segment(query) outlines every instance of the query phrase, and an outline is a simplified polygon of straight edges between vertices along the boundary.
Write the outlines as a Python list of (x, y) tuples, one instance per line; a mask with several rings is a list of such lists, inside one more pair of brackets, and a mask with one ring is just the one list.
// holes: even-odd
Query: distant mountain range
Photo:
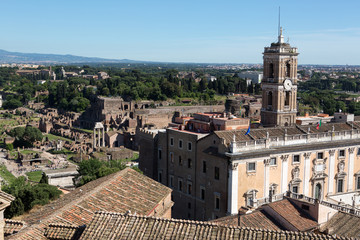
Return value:
[(49, 54), (29, 53), (11, 52), (0, 49), (0, 63), (24, 63), (43, 64), (47, 64), (70, 63), (142, 63), (146, 61), (137, 61), (126, 59), (110, 59), (91, 57), (86, 57), (71, 55)]

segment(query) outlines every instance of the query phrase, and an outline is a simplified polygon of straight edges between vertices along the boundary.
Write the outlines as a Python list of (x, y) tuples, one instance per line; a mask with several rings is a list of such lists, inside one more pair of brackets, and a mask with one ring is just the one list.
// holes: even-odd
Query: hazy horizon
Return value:
[(232, 0), (221, 1), (170, 1), (156, 0), (151, 2), (138, 0), (127, 2), (111, 0), (103, 1), (72, 1), (66, 0), (59, 2), (40, 0), (33, 2), (19, 0), (3, 2), (0, 21), (4, 23), (1, 31), (0, 48), (12, 52), (55, 54), (69, 54), (79, 56), (112, 59), (127, 59), (142, 61), (185, 63), (261, 63), (264, 48), (277, 40), (278, 22), (278, 7), (281, 6), (281, 24), (284, 29), (284, 39), (299, 50), (299, 64), (344, 65), (360, 65), (360, 50), (357, 46), (360, 41), (360, 16), (357, 12), (360, 6), (360, 1), (350, 0), (343, 4), (337, 1), (311, 1), (291, 2), (283, 0), (269, 1), (262, 0), (245, 2)]

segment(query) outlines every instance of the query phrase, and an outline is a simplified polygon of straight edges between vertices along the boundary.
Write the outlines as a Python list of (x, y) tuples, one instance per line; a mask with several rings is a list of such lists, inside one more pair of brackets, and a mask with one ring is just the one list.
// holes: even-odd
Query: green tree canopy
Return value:
[(5, 213), (5, 218), (12, 218), (13, 216), (17, 216), (22, 214), (30, 210), (36, 205), (43, 205), (47, 204), (50, 200), (54, 200), (60, 196), (62, 192), (56, 188), (57, 187), (42, 183), (34, 185), (32, 185), (27, 182), (25, 177), (21, 176), (18, 178), (9, 185), (2, 186), (2, 190), (14, 196), (15, 200), (11, 203), (10, 207), (6, 208)]
[(37, 128), (30, 126), (26, 126), (28, 127), (17, 127), (13, 129), (10, 131), (10, 135), (16, 138), (14, 145), (17, 147), (23, 147), (21, 146), (29, 147), (33, 146), (34, 141), (38, 141), (42, 140), (43, 136), (40, 130)]
[(11, 100), (6, 100), (3, 104), (3, 108), (6, 109), (11, 109), (9, 110), (15, 109), (22, 106), (23, 105), (21, 101), (17, 99), (9, 99)]

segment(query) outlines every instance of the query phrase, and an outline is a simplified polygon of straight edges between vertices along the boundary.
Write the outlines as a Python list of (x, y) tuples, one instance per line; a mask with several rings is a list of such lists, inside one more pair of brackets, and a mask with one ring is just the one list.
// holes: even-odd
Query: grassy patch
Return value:
[(7, 129), (11, 128), (15, 126), (18, 126), (19, 124), (19, 122), (17, 120), (13, 119), (1, 119), (0, 124), (0, 131), (3, 132)]
[(42, 171), (36, 171), (32, 172), (27, 172), (26, 174), (28, 177), (30, 181), (35, 182), (39, 182), (41, 179), (42, 175)]
[(41, 153), (41, 152), (30, 150), (29, 150), (25, 149), (27, 150), (23, 150), (19, 151), (23, 154), (27, 154), (36, 153)]
[(49, 150), (48, 152), (52, 154), (72, 154), (73, 152), (69, 150), (64, 148), (64, 149), (57, 151), (53, 149)]
[(49, 133), (43, 136), (48, 137), (49, 141), (57, 140), (61, 140), (66, 141), (73, 142), (73, 140), (63, 137), (59, 136), (57, 136)]
[(0, 175), (6, 182), (10, 184), (11, 183), (17, 178), (11, 173), (7, 170), (6, 166), (2, 165), (0, 165)]
[(80, 128), (74, 128), (74, 127), (71, 129), (77, 130), (81, 132), (83, 132), (93, 134), (93, 130)]
[(133, 157), (127, 160), (130, 161), (137, 161), (139, 158), (139, 153), (135, 152), (133, 153)]
[(31, 119), (29, 120), (34, 121), (40, 121), (40, 118), (38, 117), (31, 117)]
[[(26, 154), (24, 155), (35, 153), (35, 154), (37, 153), (41, 154), (39, 153), (43, 153), (39, 151), (35, 151), (26, 149), (24, 150), (20, 150), (21, 155), (22, 154)], [(13, 149), (10, 153), (10, 157), (11, 155), (13, 159), (14, 158), (17, 157), (18, 151), (17, 153), (17, 149)]]
[(224, 101), (225, 103), (227, 96), (226, 95), (222, 95), (216, 94), (214, 97), (215, 100), (218, 101)]

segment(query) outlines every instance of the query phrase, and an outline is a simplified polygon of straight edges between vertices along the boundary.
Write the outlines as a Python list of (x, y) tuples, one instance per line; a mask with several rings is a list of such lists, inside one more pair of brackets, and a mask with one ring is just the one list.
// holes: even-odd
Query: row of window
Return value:
[[(249, 206), (253, 206), (254, 202), (254, 200), (256, 197), (256, 190), (251, 190), (247, 192), (245, 196), (246, 200), (246, 205)], [(343, 193), (344, 191), (344, 185), (345, 181), (344, 178), (338, 178), (336, 181), (336, 192), (339, 193)], [(299, 193), (299, 188), (300, 188), (299, 184), (294, 184), (296, 185), (291, 185), (291, 191), (294, 193)], [(270, 197), (275, 195), (276, 193), (276, 187), (270, 187), (269, 191), (269, 195)], [(360, 176), (356, 176), (356, 190), (360, 190)]]
[[(290, 63), (290, 61), (288, 61), (287, 63), (286, 61), (285, 76), (286, 77), (290, 78), (291, 76), (291, 72), (293, 68)], [(270, 63), (269, 66), (269, 70), (268, 75), (269, 73), (268, 77), (270, 78), (274, 78), (274, 70), (275, 68), (273, 63)]]
[[(215, 204), (214, 206), (215, 210), (219, 210), (220, 208), (220, 195), (219, 193), (215, 193)], [(178, 191), (183, 192), (184, 192), (184, 186), (183, 180), (182, 178), (178, 178)], [(186, 192), (189, 195), (193, 194), (192, 193), (192, 183), (191, 181), (187, 181)], [(200, 186), (200, 200), (204, 201), (205, 199), (205, 187)], [(174, 188), (174, 176), (170, 175), (170, 179), (169, 186), (170, 188)]]
[[(183, 149), (183, 140), (179, 139), (178, 144), (179, 149)], [(187, 145), (187, 150), (191, 151), (192, 149), (192, 142), (188, 142)], [(170, 146), (174, 146), (174, 139), (172, 136), (170, 139)]]
[[(179, 166), (183, 166), (184, 164), (184, 162), (181, 155), (179, 155), (178, 158), (178, 164)], [(173, 152), (170, 152), (170, 161), (171, 163), (175, 163), (175, 157)], [(188, 168), (192, 168), (192, 160), (193, 159), (189, 158), (187, 160), (187, 166)]]
[[(219, 180), (220, 178), (220, 171), (219, 167), (214, 167), (214, 178), (215, 180)], [(202, 173), (207, 173), (207, 166), (206, 161), (203, 161), (202, 164)], [(178, 159), (178, 164), (179, 166), (183, 166), (184, 164), (182, 157), (179, 154)], [(171, 163), (175, 163), (175, 159), (174, 154), (173, 152), (170, 152), (170, 159)], [(192, 159), (188, 158), (187, 161), (187, 166), (188, 168), (192, 168), (193, 162), (192, 164)], [(161, 150), (159, 148), (159, 153), (158, 155), (160, 159), (161, 154)]]
[[(251, 162), (247, 164), (247, 170), (248, 172), (252, 172), (256, 171), (256, 162)], [(300, 163), (300, 155), (293, 155), (292, 158), (292, 162), (293, 164), (297, 164)], [(270, 161), (269, 165), (272, 166), (276, 166), (277, 164), (277, 158), (275, 157), (271, 158), (270, 157)], [(319, 159), (323, 159), (324, 157), (324, 153), (322, 152), (318, 152), (317, 154), (317, 158)], [(345, 150), (339, 150), (339, 157), (345, 157)]]

